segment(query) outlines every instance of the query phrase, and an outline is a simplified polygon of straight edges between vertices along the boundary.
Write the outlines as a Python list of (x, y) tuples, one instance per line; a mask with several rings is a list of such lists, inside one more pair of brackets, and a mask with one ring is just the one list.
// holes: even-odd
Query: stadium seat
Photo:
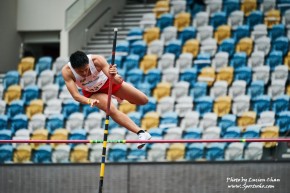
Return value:
[(19, 115), (15, 115), (11, 120), (11, 129), (14, 134), (17, 130), (25, 128), (28, 128), (28, 120), (27, 116), (22, 114), (17, 114)]
[(221, 12), (222, 8), (222, 4), (223, 4), (222, 0), (217, 0), (213, 1), (206, 1), (206, 11), (210, 14), (208, 15), (213, 15), (217, 13)]
[(182, 44), (183, 45), (186, 41), (190, 39), (194, 39), (196, 36), (196, 28), (195, 28), (191, 26), (187, 27), (186, 27), (179, 33), (178, 38), (179, 39), (181, 40)]
[(71, 146), (63, 144), (58, 146), (53, 150), (52, 155), (52, 157), (51, 158), (53, 163), (69, 163), (70, 147)]
[(157, 69), (152, 69), (153, 70), (149, 70), (147, 73), (146, 75), (145, 73), (144, 82), (145, 82), (151, 85), (150, 86), (151, 89), (155, 87), (161, 80), (161, 70)]
[(265, 56), (264, 52), (260, 51), (256, 51), (252, 52), (252, 53), (250, 57), (249, 56), (248, 65), (249, 67), (253, 68), (254, 71), (255, 69), (255, 68), (259, 67), (264, 66), (264, 60)]
[(184, 13), (180, 13), (176, 15), (175, 14), (174, 25), (178, 30), (179, 32), (182, 31), (182, 30), (190, 25), (191, 21), (190, 18), (191, 20), (191, 15), (189, 13), (183, 12)]
[(235, 80), (232, 85), (229, 89), (229, 96), (230, 96), (234, 99), (239, 96), (245, 95), (246, 91), (246, 82), (243, 80)]
[(268, 55), (269, 52), (271, 47), (271, 39), (269, 37), (265, 37), (265, 36), (263, 37), (258, 38), (260, 39), (255, 40), (254, 45), (255, 43), (254, 50), (255, 51), (262, 51), (266, 57), (267, 54)]
[(252, 11), (248, 16), (246, 22), (247, 26), (248, 24), (251, 30), (252, 30), (254, 26), (258, 24), (262, 24), (264, 19), (263, 13), (260, 11)]
[(229, 55), (230, 58), (234, 53), (235, 49), (235, 40), (231, 38), (229, 38), (224, 40), (223, 40), (220, 45), (218, 51), (221, 52), (227, 52)]
[(268, 35), (268, 30), (266, 25), (264, 24), (258, 24), (254, 26), (252, 31), (251, 32), (251, 38), (255, 41), (260, 38), (263, 37), (267, 37)]
[(178, 115), (179, 117), (183, 117), (185, 116), (187, 112), (191, 112), (193, 108), (193, 97), (191, 96), (184, 96), (179, 98), (178, 97), (177, 102), (175, 106), (175, 111)]
[[(139, 40), (134, 42), (133, 42), (131, 46), (130, 47), (130, 54), (138, 55), (141, 58), (146, 54), (147, 50), (147, 46), (146, 42), (142, 41), (144, 40)], [(129, 70), (127, 67), (126, 70)], [(138, 60), (139, 62), (139, 59)]]
[(156, 1), (155, 7), (154, 5), (153, 11), (155, 14), (156, 18), (158, 18), (163, 17), (161, 16), (165, 13), (168, 13), (170, 10), (170, 6), (168, 1), (158, 1), (157, 3)]
[(113, 162), (123, 162), (127, 160), (127, 152), (128, 150), (126, 144), (117, 144), (113, 145), (109, 150), (108, 159), (108, 161)]
[(24, 59), (23, 57), (18, 65), (18, 71), (20, 75), (23, 75), (26, 71), (33, 70), (34, 68), (35, 58), (33, 57), (24, 57)]
[(105, 131), (101, 128), (94, 127), (94, 128), (88, 131), (88, 134), (87, 139), (90, 140), (102, 140), (103, 138), (104, 132)]
[(204, 114), (203, 117), (200, 122), (199, 127), (204, 128), (202, 129), (206, 129), (210, 127), (215, 127), (217, 124), (217, 120), (218, 118), (216, 113), (208, 112)]
[(178, 121), (178, 117), (177, 113), (173, 111), (174, 112), (167, 112), (163, 114), (160, 115), (160, 120), (159, 127), (162, 128), (177, 127)]
[(236, 97), (233, 100), (232, 109), (232, 113), (238, 115), (236, 116), (240, 116), (244, 113), (247, 112), (250, 108), (250, 97), (246, 95), (240, 95)]
[(121, 127), (116, 127), (109, 131), (108, 140), (116, 140), (125, 139), (126, 134), (127, 130), (125, 128)]
[(163, 32), (162, 32), (160, 40), (166, 45), (171, 41), (174, 40), (178, 39), (177, 38), (177, 28), (173, 26), (169, 26), (165, 28), (164, 28)]
[(48, 103), (48, 101), (57, 99), (58, 97), (59, 87), (60, 86), (56, 84), (52, 84), (50, 85), (45, 86), (47, 87), (42, 88), (41, 97), (44, 102), (45, 100), (45, 103)]
[(146, 105), (140, 106), (138, 108), (138, 112), (140, 112), (142, 116), (148, 112), (152, 111), (156, 111), (156, 108), (157, 102), (156, 98), (152, 97), (149, 97), (148, 99), (148, 103)]
[(54, 131), (55, 130), (59, 128), (64, 128), (64, 116), (61, 114), (51, 114), (53, 115), (49, 115), (46, 122), (46, 128), (48, 129), (49, 133), (53, 133)]
[(135, 87), (143, 81), (143, 71), (139, 69), (132, 69), (126, 72), (126, 82), (130, 83)]
[(231, 139), (236, 138), (240, 138), (241, 132), (241, 128), (240, 128), (236, 126), (231, 126), (227, 128), (226, 128), (223, 134), (222, 134), (224, 139), (228, 139), (226, 138)]
[[(71, 131), (68, 139), (71, 140), (86, 140), (87, 138), (87, 132), (83, 129), (76, 129)], [(70, 144), (72, 148), (76, 146), (76, 144)]]
[(176, 61), (176, 67), (179, 71), (180, 72), (181, 72), (186, 69), (188, 69), (192, 67), (192, 62), (193, 58), (192, 54), (188, 53), (182, 53)]
[(283, 56), (285, 56), (288, 52), (289, 41), (287, 37), (281, 37), (283, 36), (279, 37), (275, 40), (272, 43), (272, 51), (281, 51)]
[(4, 89), (3, 84), (0, 84), (0, 100), (2, 100), (4, 95)]
[(4, 115), (6, 112), (6, 107), (7, 105), (5, 101), (0, 99), (0, 115)]
[(281, 96), (277, 96), (273, 101), (272, 99), (272, 110), (277, 114), (282, 113), (280, 112), (287, 111), (289, 108), (290, 103), (289, 100), (289, 96), (287, 95), (279, 95)]
[(133, 119), (133, 121), (136, 125), (141, 126), (141, 113), (137, 112), (132, 112), (128, 114), (128, 116), (132, 121)]
[(207, 12), (198, 12), (193, 19), (192, 26), (195, 26), (193, 27), (198, 28), (202, 26), (207, 26), (209, 22), (209, 13)]
[(35, 71), (36, 71), (38, 75), (40, 75), (42, 71), (46, 70), (50, 70), (52, 67), (52, 57), (48, 56), (43, 56), (39, 58), (35, 66)]
[(126, 72), (132, 69), (136, 69), (140, 66), (139, 65), (140, 56), (135, 54), (131, 54), (127, 56), (124, 63), (124, 69)]
[(234, 32), (233, 35), (233, 37), (236, 43), (240, 41), (243, 38), (249, 37), (250, 35), (250, 29), (248, 25), (240, 25), (242, 26), (238, 26)]
[(157, 27), (151, 27), (153, 28), (148, 28), (144, 31), (143, 35), (143, 39), (146, 43), (147, 45), (151, 43), (152, 41), (157, 40), (160, 38), (160, 29)]
[(280, 80), (285, 82), (285, 84), (288, 78), (288, 71), (289, 73), (287, 66), (283, 65), (278, 65), (278, 67), (277, 65), (271, 75), (271, 81), (273, 82), (278, 80), (278, 81)]
[(254, 111), (259, 115), (262, 113), (260, 112), (268, 111), (270, 110), (271, 100), (271, 98), (267, 95), (260, 95), (253, 99), (252, 97), (252, 101), (251, 103), (253, 104), (251, 104)]
[(268, 66), (260, 66), (255, 68), (254, 67), (253, 73), (254, 71), (253, 76), (253, 81), (263, 81), (265, 85), (269, 83), (268, 82), (270, 78), (270, 67)]
[(25, 71), (22, 76), (20, 80), (20, 85), (22, 88), (26, 88), (28, 86), (32, 85), (36, 85), (36, 77), (37, 75), (35, 71), (31, 70), (27, 71)]
[(163, 137), (165, 139), (163, 140), (168, 140), (181, 139), (182, 137), (183, 130), (179, 127), (170, 127), (167, 129), (166, 130)]
[(231, 37), (231, 26), (227, 25), (222, 25), (218, 27), (214, 34), (214, 38), (215, 38), (218, 44), (222, 44), (220, 43), (225, 39), (227, 39)]
[(209, 38), (201, 42), (200, 53), (205, 53), (210, 55), (210, 57), (213, 57), (215, 54), (217, 50), (217, 43), (216, 39), (212, 38)]
[(252, 52), (253, 48), (253, 40), (250, 38), (246, 38), (248, 37), (240, 39), (236, 46), (236, 52), (245, 52), (248, 57)]
[(150, 161), (158, 162), (159, 161), (165, 161), (166, 154), (166, 150), (168, 146), (168, 144), (152, 144), (149, 148), (148, 146), (147, 153), (147, 160)]
[[(233, 30), (236, 30), (238, 26), (239, 26), (243, 25), (244, 21), (244, 12), (238, 10), (234, 10), (236, 11), (233, 11), (229, 14), (228, 19), (228, 20), (227, 24), (232, 27)], [(228, 6), (223, 6), (223, 8), (229, 8)], [(233, 3), (228, 1), (230, 5), (231, 3)], [(236, 4), (239, 4), (239, 2), (236, 2)], [(225, 2), (223, 3), (226, 5)], [(226, 11), (225, 11), (226, 13), (228, 12)], [(233, 0), (235, 1), (237, 0)]]
[(225, 151), (225, 160), (243, 160), (244, 147), (245, 145), (246, 144), (242, 143), (236, 142), (238, 143), (230, 143), (227, 147)]
[(252, 69), (248, 67), (240, 67), (240, 68), (235, 70), (234, 76), (235, 76), (234, 80), (244, 80), (248, 86), (250, 84), (252, 77)]
[(0, 130), (8, 129), (8, 116), (6, 115), (0, 115)]
[(241, 5), (241, 10), (244, 12), (245, 16), (248, 16), (257, 9), (257, 1), (255, 0), (244, 0)]
[(258, 125), (249, 125), (251, 126), (247, 126), (242, 134), (242, 137), (245, 138), (260, 138), (261, 127)]
[(39, 146), (34, 152), (32, 157), (32, 161), (35, 163), (51, 163), (51, 161), (52, 149), (50, 145), (41, 145), (43, 146)]
[(29, 132), (33, 132), (35, 130), (39, 129), (43, 129), (45, 128), (46, 116), (43, 114), (37, 114), (33, 115), (30, 119), (28, 126), (28, 129), (31, 131)]
[(32, 100), (40, 98), (39, 97), (39, 87), (35, 85), (31, 85), (33, 86), (28, 86), (25, 88), (24, 89), (22, 93), (22, 100), (24, 101), (25, 105), (28, 105)]
[(18, 85), (20, 77), (19, 78), (19, 73), (16, 71), (8, 71), (5, 75), (3, 79), (3, 82), (4, 90), (7, 90), (10, 86), (14, 85)]
[(210, 161), (219, 160), (224, 160), (225, 148), (226, 144), (224, 143), (211, 143), (207, 146), (205, 156), (206, 160)]
[(151, 85), (145, 82), (142, 83), (138, 85), (137, 86), (136, 88), (142, 92), (147, 96), (151, 96)]
[(215, 76), (215, 69), (212, 67), (206, 67), (202, 68), (201, 72), (198, 77), (198, 81), (201, 82), (206, 82), (208, 86), (212, 87), (210, 86), (212, 86), (214, 82), (216, 77)]
[(210, 23), (211, 27), (212, 25), (215, 31), (219, 26), (224, 25), (227, 23), (227, 19), (226, 14), (225, 12), (215, 12), (217, 13), (213, 13), (211, 16)]
[(24, 108), (25, 110), (24, 101), (22, 100), (15, 100), (11, 102), (7, 109), (6, 115), (10, 118), (13, 118), (15, 115), (20, 114), (24, 114)]
[(279, 96), (284, 94), (285, 92), (285, 82), (280, 80), (276, 80), (276, 81), (271, 82), (271, 84), (268, 88), (268, 90), (267, 94), (273, 99), (274, 99)]
[(169, 161), (180, 161), (184, 160), (185, 152), (185, 144), (175, 143), (177, 144), (173, 144), (169, 145), (168, 149), (166, 153), (166, 160)]
[[(30, 139), (33, 140), (47, 140), (48, 138), (48, 130), (44, 129), (39, 129), (35, 130), (32, 132), (31, 137)], [(31, 146), (33, 149), (37, 149), (39, 146), (44, 145), (46, 144), (44, 143), (39, 143), (37, 144), (31, 144)]]
[[(163, 53), (164, 46), (164, 42), (161, 40), (156, 40), (152, 41), (148, 46), (147, 53), (147, 55), (156, 55), (159, 59)], [(146, 54), (143, 59), (144, 62), (146, 56)], [(140, 66), (142, 66), (141, 64)], [(152, 66), (151, 64), (150, 66)]]
[[(261, 131), (261, 138), (278, 138), (279, 136), (279, 128), (275, 126), (270, 126), (263, 128)], [(276, 142), (265, 142), (263, 143), (265, 148), (270, 148), (275, 147), (279, 144)]]
[(181, 49), (182, 44), (180, 40), (170, 40), (166, 45), (165, 49), (165, 53), (170, 53), (175, 55), (175, 57), (179, 57), (179, 54), (180, 56), (182, 50)]
[(202, 160), (204, 156), (204, 145), (201, 143), (191, 143), (193, 144), (188, 144), (186, 147), (185, 159), (188, 161), (195, 160)]
[(257, 124), (263, 127), (266, 126), (273, 126), (275, 122), (275, 112), (271, 111), (265, 111), (261, 113), (259, 118), (257, 122)]
[(146, 30), (144, 29), (150, 28), (155, 26), (157, 21), (156, 20), (155, 15), (152, 13), (145, 13), (147, 14), (143, 14), (141, 21), (139, 23), (140, 28)]
[(198, 28), (197, 29), (197, 37), (196, 37), (198, 41), (203, 42), (205, 40), (213, 37), (213, 33), (214, 31), (213, 26), (209, 25), (204, 25), (206, 26), (202, 26)]
[(120, 41), (116, 46), (116, 51), (118, 54), (119, 55), (124, 56), (128, 55), (130, 48), (129, 49), (129, 44), (131, 44), (136, 41), (142, 40), (143, 38), (143, 29), (136, 27), (132, 27), (134, 28), (131, 28), (127, 35), (126, 40), (127, 41)]
[(194, 56), (192, 57), (196, 57), (199, 53), (199, 41), (195, 39), (189, 39), (191, 40), (187, 40), (184, 44), (182, 48), (182, 53), (190, 53)]
[(96, 128), (100, 128), (102, 124), (103, 115), (101, 113), (97, 112), (95, 112), (88, 114), (88, 115), (85, 120), (84, 123), (84, 127), (87, 132), (88, 132), (93, 129)]
[(149, 129), (158, 127), (159, 125), (159, 114), (156, 112), (149, 112), (145, 114), (141, 121), (141, 128), (142, 128), (146, 130), (150, 130)]
[(284, 37), (285, 35), (285, 25), (283, 24), (279, 24), (277, 25), (273, 25), (271, 29), (269, 31), (269, 37), (270, 37), (272, 41), (274, 41), (278, 38), (280, 37)]
[(71, 114), (70, 114), (66, 120), (66, 129), (68, 129), (70, 131), (77, 129), (83, 128), (84, 119), (84, 115), (80, 112), (75, 112)]
[(202, 117), (205, 113), (209, 112), (212, 112), (213, 106), (213, 98), (208, 96), (204, 96), (202, 97), (201, 97), (195, 100), (195, 103), (194, 108), (196, 112), (197, 110)]
[(135, 104), (131, 104), (129, 101), (125, 100), (119, 105), (118, 109), (122, 112), (126, 114), (127, 114), (131, 112), (135, 112), (137, 108), (137, 107)]
[(221, 96), (226, 96), (227, 94), (228, 83), (225, 81), (216, 81), (213, 86), (212, 88), (211, 86), (210, 92), (210, 96), (215, 99)]
[(157, 25), (156, 26), (160, 28), (161, 31), (163, 31), (166, 27), (173, 26), (173, 15), (168, 13), (165, 13), (163, 14), (159, 17), (157, 21)]
[(30, 145), (26, 144), (22, 144), (18, 146), (17, 146), (14, 151), (13, 158), (13, 162), (16, 163), (31, 163), (32, 151), (32, 149)]
[(160, 100), (159, 102), (158, 100), (156, 112), (159, 112), (157, 113), (162, 114), (168, 112), (172, 112), (174, 109), (175, 98), (170, 96), (166, 97), (165, 97), (161, 99)]
[(221, 96), (217, 98), (216, 97), (214, 105), (213, 110), (218, 116), (219, 117), (220, 117), (229, 113), (230, 113), (231, 110), (232, 98), (228, 96)]
[(177, 83), (173, 84), (172, 89), (171, 96), (176, 99), (180, 98), (181, 97), (188, 96), (189, 89), (189, 85), (190, 86), (188, 82), (182, 81), (178, 81), (180, 82), (175, 82)]
[(242, 115), (237, 115), (239, 116), (238, 121), (238, 126), (242, 127), (242, 128), (246, 127), (250, 125), (254, 125), (256, 123), (257, 113), (253, 111), (249, 111), (243, 112), (243, 110), (241, 114), (240, 112), (238, 113)]
[(185, 139), (200, 139), (201, 137), (202, 132), (202, 128), (196, 127), (188, 127), (187, 129), (183, 129), (184, 133), (183, 131), (183, 135), (182, 138)]
[(234, 68), (232, 67), (224, 67), (220, 69), (217, 75), (216, 80), (217, 81), (223, 81), (227, 82), (228, 85), (232, 83), (234, 74)]
[(52, 71), (53, 71), (55, 75), (57, 75), (61, 74), (62, 68), (68, 63), (69, 59), (65, 57), (57, 57), (55, 61), (53, 62), (52, 67)]
[(57, 84), (61, 89), (65, 84), (65, 82), (63, 77), (62, 74), (59, 74), (55, 76), (55, 79), (54, 84)]
[(41, 72), (38, 78), (37, 84), (39, 88), (43, 88), (48, 85), (53, 84), (54, 80), (54, 74), (52, 70), (45, 70)]
[(247, 56), (245, 52), (236, 52), (233, 56), (230, 62), (230, 66), (234, 68), (235, 69), (241, 68), (242, 67), (246, 67), (247, 65)]
[(288, 110), (289, 111), (285, 111), (278, 114), (276, 121), (276, 125), (279, 126), (279, 130), (280, 134), (288, 134), (290, 130), (290, 111)]
[(148, 54), (146, 55), (145, 55), (140, 63), (140, 68), (145, 74), (152, 69), (155, 69), (157, 66), (157, 60), (158, 56), (154, 54)]
[[(11, 140), (12, 138), (12, 134), (11, 130), (5, 129), (1, 129), (0, 132), (0, 140)], [(0, 147), (4, 145), (6, 144), (1, 144)]]
[(281, 22), (280, 11), (278, 10), (273, 9), (271, 10), (270, 10), (266, 12), (265, 11), (264, 23), (268, 26), (266, 27), (270, 28), (274, 25), (280, 24)]
[(153, 91), (153, 97), (155, 97), (158, 101), (162, 98), (170, 95), (171, 89), (171, 84), (169, 83), (163, 82), (161, 82), (157, 84)]
[[(149, 132), (152, 138), (150, 139), (163, 139), (164, 131), (167, 129), (165, 128), (161, 128), (157, 127), (159, 128), (151, 128)], [(149, 144), (151, 145), (147, 146), (148, 148), (152, 145), (154, 144)]]
[[(102, 156), (100, 153), (102, 150), (103, 149), (102, 144), (93, 144), (89, 151), (90, 151), (89, 158), (90, 162), (101, 162)], [(108, 153), (108, 149), (107, 147), (107, 151)], [(155, 16), (154, 17), (155, 19)]]
[(47, 115), (56, 114), (60, 114), (62, 110), (62, 101), (58, 99), (51, 99), (53, 100), (49, 100), (46, 104), (44, 111), (44, 114)]
[(197, 127), (199, 124), (199, 113), (195, 111), (190, 111), (192, 112), (187, 112), (182, 120), (181, 121), (180, 126), (184, 131), (187, 128), (193, 127)]
[(238, 10), (240, 10), (240, 1), (238, 0), (225, 0), (227, 1), (223, 1), (223, 7), (222, 7), (223, 9), (222, 10), (227, 14), (225, 15), (230, 16), (234, 14), (232, 13), (238, 12), (242, 12)]
[(207, 83), (203, 82), (197, 82), (193, 85), (195, 86), (190, 90), (190, 96), (192, 96), (195, 100), (200, 98), (201, 97), (206, 96), (207, 92)]
[(88, 146), (83, 144), (80, 144), (78, 145), (73, 148), (72, 149), (70, 155), (70, 162), (73, 163), (86, 163), (88, 162), (88, 158), (89, 150)]
[(194, 84), (196, 83), (197, 75), (196, 69), (192, 68), (186, 68), (188, 69), (183, 69), (185, 70), (181, 71), (180, 75), (179, 79), (180, 77), (180, 81), (185, 81), (189, 83), (190, 88), (193, 88)]
[(147, 161), (146, 160), (147, 153), (146, 151), (143, 147), (143, 149), (139, 149), (138, 150), (137, 145), (134, 145), (130, 147), (128, 151), (127, 160), (133, 162)]
[(276, 0), (264, 0), (262, 4), (260, 5), (260, 9), (264, 12), (266, 13), (267, 12), (276, 8)]
[(74, 112), (78, 112), (80, 108), (80, 103), (73, 100), (68, 100), (63, 102), (62, 113), (64, 116), (64, 118), (68, 118), (70, 115), (71, 114)]
[(44, 106), (44, 102), (43, 101), (39, 99), (34, 99), (36, 100), (32, 100), (28, 106), (26, 106), (26, 112), (25, 112), (28, 118), (30, 119), (33, 115), (43, 113)]
[(259, 80), (257, 81), (252, 81), (248, 89), (247, 93), (251, 98), (253, 100), (260, 96), (264, 94), (264, 88), (265, 86), (263, 81)]

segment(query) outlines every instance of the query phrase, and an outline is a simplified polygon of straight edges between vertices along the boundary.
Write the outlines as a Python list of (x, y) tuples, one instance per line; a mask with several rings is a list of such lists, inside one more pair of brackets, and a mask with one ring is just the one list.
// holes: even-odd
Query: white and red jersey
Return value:
[(68, 65), (70, 68), (75, 77), (76, 83), (76, 85), (80, 87), (82, 89), (89, 92), (96, 92), (105, 84), (108, 79), (108, 78), (103, 72), (103, 71), (98, 72), (92, 60), (92, 56), (91, 55), (87, 55), (87, 56), (89, 60), (89, 66), (91, 74), (91, 75), (86, 77), (82, 77), (76, 73), (76, 72), (72, 67), (70, 62), (69, 61)]

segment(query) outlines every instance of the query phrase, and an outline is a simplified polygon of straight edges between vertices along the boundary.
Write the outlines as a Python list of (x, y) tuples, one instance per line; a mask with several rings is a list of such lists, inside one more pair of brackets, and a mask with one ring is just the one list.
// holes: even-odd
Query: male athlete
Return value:
[[(71, 54), (69, 63), (63, 67), (62, 74), (66, 85), (70, 93), (75, 100), (83, 104), (88, 104), (92, 107), (95, 106), (104, 111), (106, 111), (108, 98), (109, 80), (108, 76), (113, 76), (112, 95), (116, 96), (119, 99), (124, 99), (133, 104), (139, 105), (143, 105), (147, 103), (148, 99), (146, 95), (129, 84), (123, 81), (122, 77), (117, 72), (116, 64), (110, 67), (105, 58), (99, 55), (87, 55), (83, 52), (77, 50), (75, 53)], [(110, 115), (113, 120), (120, 125), (137, 134), (140, 141), (141, 140), (150, 140), (151, 135), (137, 126), (127, 115), (120, 111), (111, 103), (110, 111)], [(81, 88), (84, 96), (78, 92), (77, 86)], [(145, 145), (143, 142), (137, 145), (139, 149)]]

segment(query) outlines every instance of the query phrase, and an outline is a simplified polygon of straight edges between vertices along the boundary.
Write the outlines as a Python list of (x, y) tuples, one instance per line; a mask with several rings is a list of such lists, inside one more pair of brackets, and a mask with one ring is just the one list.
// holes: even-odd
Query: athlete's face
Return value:
[(90, 75), (89, 73), (90, 71), (89, 66), (87, 63), (85, 66), (74, 69), (76, 72), (78, 74), (83, 77), (86, 77)]

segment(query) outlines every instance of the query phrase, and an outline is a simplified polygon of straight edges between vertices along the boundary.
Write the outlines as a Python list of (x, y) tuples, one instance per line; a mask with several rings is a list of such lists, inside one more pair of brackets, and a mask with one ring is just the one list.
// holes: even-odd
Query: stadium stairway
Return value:
[(88, 54), (97, 54), (104, 55), (106, 58), (111, 55), (113, 36), (113, 29), (118, 27), (118, 42), (125, 40), (129, 30), (133, 27), (139, 27), (139, 23), (143, 15), (147, 13), (152, 13), (152, 10), (155, 4), (154, 3), (144, 4), (137, 0), (128, 0), (123, 10), (113, 17), (113, 19), (107, 24), (87, 42), (87, 46), (83, 47), (83, 51), (84, 51)]

